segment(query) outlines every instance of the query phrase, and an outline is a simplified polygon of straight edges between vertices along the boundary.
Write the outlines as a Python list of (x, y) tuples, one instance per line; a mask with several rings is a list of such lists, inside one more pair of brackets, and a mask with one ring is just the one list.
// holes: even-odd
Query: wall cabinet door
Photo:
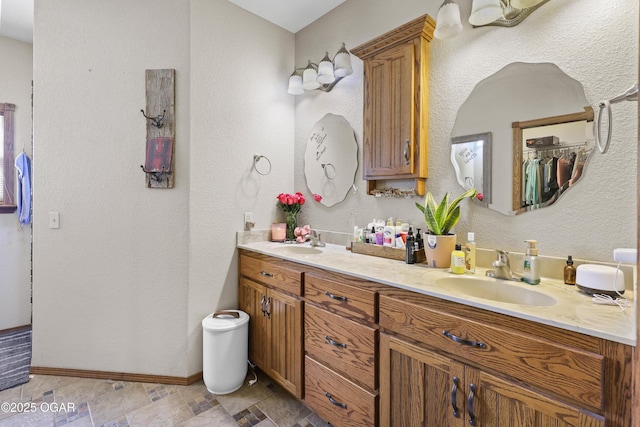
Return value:
[(389, 335), (380, 334), (380, 426), (443, 427), (455, 426), (460, 427), (465, 426), (465, 394), (464, 365)]
[(604, 427), (605, 423), (603, 417), (547, 397), (520, 385), (477, 370), (467, 368), (466, 375), (468, 384), (467, 397), (467, 416), (471, 425), (482, 427), (495, 427), (506, 426), (515, 427), (538, 426)]
[(364, 137), (364, 179), (371, 180), (376, 178), (411, 176), (414, 172), (414, 161), (415, 139), (413, 130), (414, 110), (412, 100), (414, 66), (413, 43), (409, 42), (389, 49), (370, 59), (365, 62)]
[(303, 370), (302, 337), (302, 301), (297, 298), (267, 287), (241, 276), (239, 287), (239, 309), (248, 313), (250, 317), (249, 330), (249, 359), (288, 391), (296, 397), (301, 398), (303, 393), (302, 374)]

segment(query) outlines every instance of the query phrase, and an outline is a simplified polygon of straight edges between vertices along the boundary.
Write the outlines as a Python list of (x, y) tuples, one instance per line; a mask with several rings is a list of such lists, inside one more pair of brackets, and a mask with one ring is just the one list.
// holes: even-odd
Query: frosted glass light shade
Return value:
[(334, 70), (334, 66), (329, 57), (327, 51), (324, 58), (321, 61), (318, 66), (317, 81), (322, 84), (329, 84), (334, 82), (335, 80)]
[(522, 9), (532, 7), (542, 2), (542, 0), (511, 0), (511, 6), (518, 9)]
[(455, 37), (463, 31), (463, 27), (461, 21), (459, 5), (456, 3), (452, 2), (443, 4), (438, 11), (436, 28), (434, 32), (434, 36), (439, 39), (447, 39)]
[(313, 65), (309, 60), (308, 66), (304, 69), (303, 74), (303, 86), (304, 90), (313, 90), (319, 88), (321, 84), (317, 80), (317, 71)]
[(468, 21), (473, 25), (478, 26), (486, 25), (504, 17), (501, 5), (500, 0), (473, 0), (472, 11)]
[(288, 90), (289, 95), (300, 95), (304, 93), (303, 82), (302, 76), (296, 72), (290, 76)]
[(345, 77), (351, 75), (353, 71), (350, 58), (350, 55), (346, 48), (344, 42), (341, 48), (336, 55), (334, 59), (334, 72), (336, 77)]

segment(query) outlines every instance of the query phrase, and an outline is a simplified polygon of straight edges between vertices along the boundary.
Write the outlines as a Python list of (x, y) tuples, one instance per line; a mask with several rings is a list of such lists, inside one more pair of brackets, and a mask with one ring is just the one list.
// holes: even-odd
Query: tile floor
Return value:
[(137, 427), (176, 426), (195, 427), (204, 426), (227, 427), (326, 427), (330, 426), (305, 406), (272, 382), (262, 373), (258, 371), (259, 381), (252, 386), (248, 386), (246, 381), (242, 388), (233, 393), (225, 395), (214, 395), (208, 392), (202, 381), (189, 386), (180, 386), (42, 375), (35, 375), (28, 383), (0, 392), (0, 427), (36, 426), (109, 427)]

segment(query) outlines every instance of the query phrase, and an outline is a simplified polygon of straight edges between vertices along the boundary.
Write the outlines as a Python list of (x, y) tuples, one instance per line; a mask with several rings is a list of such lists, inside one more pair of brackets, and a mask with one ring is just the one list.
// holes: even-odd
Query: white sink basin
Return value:
[(456, 290), (469, 296), (498, 302), (534, 306), (552, 306), (556, 304), (556, 300), (552, 297), (543, 293), (529, 288), (530, 285), (522, 283), (505, 281), (494, 279), (490, 279), (463, 276), (461, 277), (449, 277), (436, 280), (436, 283), (440, 286)]
[(274, 252), (302, 255), (318, 254), (322, 253), (322, 250), (318, 248), (309, 246), (307, 245), (303, 246), (293, 244), (289, 245), (284, 245), (273, 248)]

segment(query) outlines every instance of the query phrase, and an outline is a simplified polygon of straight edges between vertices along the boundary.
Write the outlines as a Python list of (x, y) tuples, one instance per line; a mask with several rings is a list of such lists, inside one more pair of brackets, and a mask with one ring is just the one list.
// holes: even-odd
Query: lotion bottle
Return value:
[(395, 227), (393, 224), (393, 219), (389, 218), (386, 225), (384, 226), (383, 233), (383, 245), (389, 247), (394, 247), (395, 235)]
[(465, 247), (465, 267), (468, 272), (475, 274), (476, 270), (476, 249), (475, 236), (473, 232), (468, 232), (468, 241)]
[(538, 249), (536, 248), (537, 240), (524, 240), (529, 245), (526, 249), (524, 258), (523, 259), (523, 274), (522, 281), (532, 285), (536, 285), (540, 283), (539, 267), (538, 262)]
[(455, 244), (455, 250), (451, 254), (451, 260), (450, 269), (452, 273), (457, 274), (464, 274), (465, 270), (465, 253), (461, 249), (461, 245)]

